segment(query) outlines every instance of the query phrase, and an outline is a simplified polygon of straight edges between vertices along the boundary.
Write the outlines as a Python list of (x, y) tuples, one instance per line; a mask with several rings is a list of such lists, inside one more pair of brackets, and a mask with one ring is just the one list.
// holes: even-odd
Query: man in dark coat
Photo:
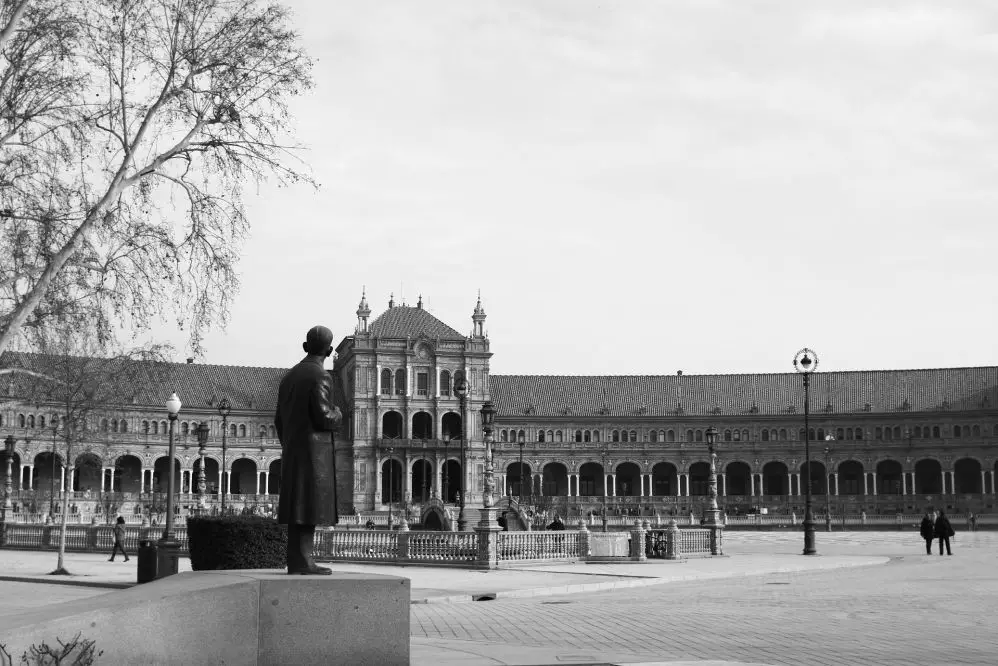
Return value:
[(281, 480), (278, 514), (278, 522), (288, 526), (288, 574), (331, 574), (331, 569), (316, 565), (312, 557), (315, 525), (331, 525), (337, 522), (333, 434), (343, 419), (339, 409), (332, 404), (332, 381), (324, 366), (324, 361), (332, 352), (333, 334), (327, 327), (316, 326), (308, 331), (303, 347), (307, 356), (286, 374), (280, 384), (275, 424), (277, 433), (282, 445)]
[(920, 534), (925, 541), (927, 554), (931, 555), (932, 549), (932, 544), (934, 536), (934, 519), (931, 512), (927, 510), (921, 522), (920, 529)]
[(955, 532), (952, 527), (950, 522), (941, 508), (934, 526), (935, 535), (939, 540), (939, 556), (943, 555), (943, 550), (944, 542), (947, 555), (952, 555), (950, 547), (950, 537), (954, 536)]

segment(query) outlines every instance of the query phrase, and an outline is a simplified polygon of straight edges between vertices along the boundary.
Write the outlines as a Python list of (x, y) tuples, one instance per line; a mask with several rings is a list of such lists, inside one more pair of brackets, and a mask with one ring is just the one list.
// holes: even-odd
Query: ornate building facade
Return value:
[[(704, 433), (710, 425), (718, 429), (719, 497), (728, 513), (802, 511), (806, 481), (803, 385), (797, 373), (721, 375), (577, 376), (489, 375), (491, 352), (480, 298), (472, 313), (472, 330), (464, 335), (417, 306), (389, 304), (373, 321), (366, 297), (361, 297), (355, 332), (341, 341), (332, 367), (334, 398), (346, 417), (335, 444), (340, 512), (386, 511), (389, 501), (417, 507), (441, 500), (452, 504), (463, 491), (468, 506), (480, 506), (485, 461), (479, 409), (490, 399), (496, 406), (495, 456), (499, 493), (571, 516), (607, 506), (616, 513), (699, 512), (706, 498), (709, 467)], [(164, 487), (168, 468), (165, 399), (174, 390), (184, 403), (176, 428), (178, 463), (175, 468), (184, 507), (197, 504), (200, 464), (194, 427), (203, 420), (211, 427), (204, 467), (209, 501), (216, 502), (223, 487), (235, 504), (272, 504), (279, 489), (280, 446), (272, 427), (276, 388), (286, 369), (203, 365), (191, 362), (171, 365), (163, 380), (134, 388), (131, 396), (99, 418), (90, 437), (64, 468), (64, 454), (52, 432), (53, 409), (35, 396), (21, 394), (15, 372), (7, 375), (6, 398), (0, 408), (0, 434), (16, 441), (11, 463), (15, 495), (36, 503), (60, 488), (72, 489), (74, 502), (82, 506), (99, 496), (116, 498), (123, 512), (148, 504)], [(827, 502), (836, 513), (917, 511), (931, 504), (955, 510), (993, 511), (998, 463), (998, 367), (815, 373), (810, 388), (811, 484), (818, 512)], [(29, 365), (30, 355), (7, 353), (0, 364), (10, 370)], [(217, 408), (224, 397), (233, 407), (224, 419), (225, 461), (222, 454), (223, 419)], [(454, 392), (459, 374), (468, 382), (464, 402)]]

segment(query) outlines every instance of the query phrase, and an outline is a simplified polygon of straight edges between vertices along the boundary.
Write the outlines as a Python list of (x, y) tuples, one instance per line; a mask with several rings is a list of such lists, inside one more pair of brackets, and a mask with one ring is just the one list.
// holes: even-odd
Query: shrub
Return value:
[[(26, 651), (22, 655), (20, 663), (31, 666), (92, 666), (104, 652), (96, 650), (96, 641), (82, 638), (82, 633), (77, 633), (75, 637), (67, 642), (57, 639), (59, 646), (55, 648), (45, 643), (33, 645)], [(4, 644), (0, 643), (0, 666), (12, 666), (13, 661)]]
[(188, 517), (187, 524), (188, 545), (192, 570), (261, 569), (286, 567), (287, 553), (287, 529), (274, 519), (256, 516), (210, 516)]

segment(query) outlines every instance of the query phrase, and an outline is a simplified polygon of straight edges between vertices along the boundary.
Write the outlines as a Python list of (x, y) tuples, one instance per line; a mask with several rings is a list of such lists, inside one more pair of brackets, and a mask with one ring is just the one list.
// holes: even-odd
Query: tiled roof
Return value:
[(385, 338), (416, 338), (422, 335), (432, 339), (464, 340), (466, 336), (461, 334), (420, 307), (394, 306), (386, 310), (371, 323), (369, 329), (373, 336)]
[[(490, 376), (490, 391), (499, 416), (557, 416), (611, 417), (638, 416), (680, 418), (684, 415), (708, 416), (803, 414), (802, 377), (796, 373), (764, 374), (635, 376), (562, 376), (494, 375)], [(810, 410), (812, 414), (837, 413), (899, 413), (915, 411), (994, 409), (998, 407), (998, 367), (830, 372), (811, 375)]]
[[(275, 410), (278, 385), (288, 369), (277, 368), (175, 363), (137, 363), (143, 370), (129, 373), (129, 385), (117, 387), (118, 403), (125, 405), (162, 406), (172, 392), (176, 391), (186, 409), (215, 409), (223, 397), (228, 398), (234, 410), (248, 409), (270, 411)], [(0, 359), (0, 368), (40, 369), (46, 367), (41, 355), (7, 351)], [(30, 391), (31, 383), (16, 373), (0, 377), (0, 394), (14, 398), (23, 396)]]

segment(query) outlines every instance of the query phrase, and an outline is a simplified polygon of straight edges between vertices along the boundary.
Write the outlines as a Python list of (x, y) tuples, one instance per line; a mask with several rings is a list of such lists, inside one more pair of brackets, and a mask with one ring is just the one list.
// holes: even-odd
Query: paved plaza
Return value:
[[(953, 557), (925, 556), (923, 542), (913, 532), (818, 533), (818, 557), (801, 557), (802, 534), (798, 532), (726, 533), (727, 557), (683, 562), (557, 565), (512, 571), (480, 572), (442, 568), (333, 564), (334, 568), (403, 575), (412, 579), (411, 633), (413, 666), (448, 666), (452, 664), (695, 663), (705, 666), (737, 664), (994, 664), (998, 620), (998, 532), (957, 533)], [(55, 553), (0, 551), (4, 580), (0, 580), (0, 621), (21, 611), (88, 596), (116, 593), (113, 587), (134, 583), (135, 563), (110, 563), (99, 554), (67, 554), (67, 565), (75, 574), (72, 586), (34, 583), (55, 565)], [(471, 601), (481, 594), (496, 600)]]

